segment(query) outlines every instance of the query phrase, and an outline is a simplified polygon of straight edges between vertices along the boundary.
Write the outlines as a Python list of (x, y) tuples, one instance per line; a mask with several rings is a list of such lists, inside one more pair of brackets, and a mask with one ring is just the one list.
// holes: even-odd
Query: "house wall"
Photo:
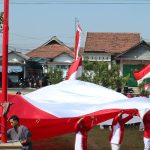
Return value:
[(149, 47), (145, 45), (141, 45), (136, 48), (129, 51), (120, 57), (120, 59), (127, 60), (125, 59), (130, 60), (136, 60), (136, 61), (140, 60), (145, 61), (146, 60), (150, 60), (150, 47)]
[(9, 55), (8, 53), (8, 62), (13, 63), (17, 63), (17, 62), (21, 63), (25, 63), (23, 58), (22, 58), (14, 53), (10, 53)]
[[(70, 65), (74, 60), (75, 59), (67, 54), (62, 54), (60, 55), (54, 59), (53, 58), (53, 62), (57, 62), (57, 63), (50, 66), (52, 67), (56, 67), (60, 68), (63, 72), (63, 78), (66, 78), (67, 73)], [(59, 61), (59, 64), (57, 64), (58, 63)], [(60, 64), (61, 63), (63, 64)]]
[(129, 50), (125, 53), (120, 56), (119, 55), (120, 65), (120, 74), (124, 76), (129, 75), (130, 75), (128, 82), (128, 86), (136, 87), (137, 86), (137, 82), (135, 78), (134, 77), (133, 73), (136, 69), (137, 70), (150, 63), (150, 48), (147, 44), (143, 42), (144, 43), (142, 43), (135, 47)]
[(107, 53), (84, 53), (84, 57), (88, 59), (90, 61), (111, 61), (111, 54)]
[[(26, 70), (25, 66), (26, 64), (26, 60), (22, 57), (18, 55), (14, 52), (10, 52), (12, 53), (8, 53), (8, 88), (9, 87), (17, 86), (18, 81), (19, 83), (20, 78), (25, 78), (26, 76)], [(0, 64), (0, 76), (2, 76), (2, 64)], [(2, 56), (1, 55), (0, 60), (2, 60)], [(9, 83), (10, 81), (11, 83), (10, 85)]]
[(67, 54), (64, 54), (60, 55), (54, 59), (52, 60), (55, 62), (63, 62), (61, 63), (65, 62), (72, 63), (74, 59), (72, 58), (74, 57), (72, 57)]

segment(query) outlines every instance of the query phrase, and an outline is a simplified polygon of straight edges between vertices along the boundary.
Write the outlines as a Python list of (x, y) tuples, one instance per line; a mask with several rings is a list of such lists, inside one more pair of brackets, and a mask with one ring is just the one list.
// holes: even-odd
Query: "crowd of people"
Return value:
[(38, 76), (31, 75), (33, 76), (29, 76), (24, 79), (25, 78), (20, 78), (19, 83), (18, 81), (19, 87), (24, 88), (40, 88), (44, 86), (47, 86), (48, 84), (48, 77), (43, 75), (36, 75)]

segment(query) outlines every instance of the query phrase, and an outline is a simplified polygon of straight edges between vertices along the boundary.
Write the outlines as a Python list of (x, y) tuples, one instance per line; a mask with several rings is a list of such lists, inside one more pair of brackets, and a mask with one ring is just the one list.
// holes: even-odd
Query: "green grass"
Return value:
[[(71, 133), (73, 134), (68, 134), (61, 136), (56, 137), (48, 139), (36, 141), (33, 141), (33, 146), (35, 150), (74, 150), (74, 146), (75, 134)], [(88, 150), (110, 150), (110, 145), (108, 139), (109, 135), (109, 131), (110, 132), (108, 128), (106, 128), (103, 130), (98, 127), (100, 126), (96, 126), (91, 130), (90, 131), (88, 135)], [(138, 126), (127, 126), (129, 127), (125, 127), (125, 133), (121, 147), (121, 150), (142, 150), (144, 146), (143, 145), (143, 132), (139, 131), (139, 130)]]

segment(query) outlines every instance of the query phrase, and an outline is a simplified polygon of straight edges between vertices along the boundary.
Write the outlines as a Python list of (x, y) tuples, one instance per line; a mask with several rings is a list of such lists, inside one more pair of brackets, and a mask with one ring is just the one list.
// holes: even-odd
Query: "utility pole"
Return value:
[(2, 94), (1, 105), (3, 108), (3, 112), (1, 118), (1, 123), (2, 125), (1, 124), (2, 139), (1, 137), (2, 143), (6, 143), (7, 141), (7, 134), (6, 136), (7, 130), (7, 110), (9, 106), (7, 94), (7, 90), (8, 76), (8, 37), (9, 39), (8, 32), (9, 28), (8, 23), (9, 7), (9, 0), (4, 0), (4, 8), (3, 25), (3, 30), (2, 47)]

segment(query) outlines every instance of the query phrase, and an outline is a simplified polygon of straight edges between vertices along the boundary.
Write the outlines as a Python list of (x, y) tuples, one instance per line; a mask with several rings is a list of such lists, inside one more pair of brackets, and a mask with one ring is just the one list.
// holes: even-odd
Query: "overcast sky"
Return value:
[[(87, 32), (136, 32), (140, 33), (142, 38), (146, 41), (150, 41), (150, 21), (149, 17), (150, 13), (150, 4), (149, 0), (86, 0), (38, 0), (10, 0), (9, 11), (9, 46), (12, 48), (27, 51), (37, 47), (49, 40), (52, 36), (56, 36), (64, 43), (69, 46), (74, 46), (75, 26), (75, 17), (79, 20), (81, 27), (83, 31), (82, 38), (82, 46), (84, 46), (84, 42)], [(0, 10), (3, 11), (3, 0), (0, 0)]]

